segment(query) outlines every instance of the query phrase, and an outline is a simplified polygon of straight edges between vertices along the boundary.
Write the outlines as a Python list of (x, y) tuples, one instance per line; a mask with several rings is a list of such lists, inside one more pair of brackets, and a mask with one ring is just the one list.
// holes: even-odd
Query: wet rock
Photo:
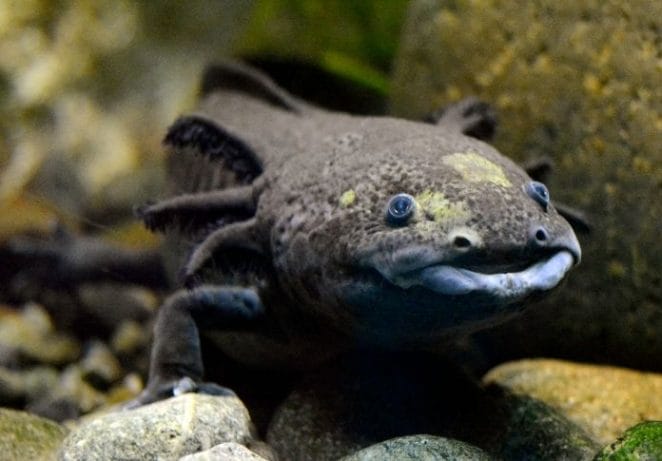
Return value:
[(97, 388), (104, 389), (116, 381), (121, 377), (122, 371), (121, 367), (117, 359), (106, 345), (99, 341), (93, 341), (87, 347), (87, 349), (80, 363), (81, 370), (85, 380), (93, 384)]
[(471, 445), (456, 440), (426, 435), (414, 435), (390, 440), (374, 445), (342, 458), (340, 461), (434, 461), (488, 461), (494, 459), (482, 450)]
[(625, 460), (654, 461), (662, 459), (662, 421), (651, 421), (639, 424), (629, 429), (615, 442), (604, 448), (595, 459), (595, 461), (614, 461)]
[(80, 347), (77, 341), (54, 330), (54, 326), (49, 315), (43, 307), (34, 303), (30, 303), (20, 310), (6, 308), (0, 309), (0, 363), (7, 365), (26, 362), (35, 362), (53, 365), (60, 365), (74, 360), (79, 355)]
[(487, 437), (493, 438), (491, 443), (487, 443), (486, 449), (501, 459), (510, 460), (526, 460), (530, 459), (551, 460), (591, 460), (600, 447), (586, 432), (554, 409), (540, 401), (528, 397), (496, 392), (492, 388), (492, 393), (496, 396), (497, 406), (500, 416), (498, 429)]
[(28, 402), (39, 399), (51, 392), (59, 380), (59, 375), (56, 369), (52, 367), (35, 367), (24, 370), (13, 370), (5, 368), (0, 368), (0, 405), (9, 406), (20, 406)]
[(150, 335), (140, 323), (133, 321), (123, 321), (115, 331), (111, 339), (110, 344), (113, 351), (120, 355), (131, 355), (142, 350), (146, 345), (148, 343)]
[(582, 240), (583, 264), (571, 273), (567, 285), (520, 319), (480, 335), (491, 365), (521, 357), (524, 349), (529, 356), (559, 357), (582, 361), (618, 364), (638, 369), (662, 370), (662, 318), (660, 314), (662, 259), (660, 232), (662, 168), (662, 126), (659, 116), (662, 98), (659, 88), (659, 25), (653, 18), (662, 17), (662, 3), (643, 0), (583, 0), (567, 4), (548, 0), (532, 3), (481, 0), (466, 2), (443, 0), (412, 1), (393, 78), (393, 107), (398, 114), (417, 118), (463, 96), (476, 95), (495, 106), (501, 120), (494, 145), (520, 162), (545, 155), (556, 163), (548, 182), (553, 199), (584, 210), (590, 216), (593, 232)]
[(662, 374), (642, 373), (625, 369), (612, 367), (571, 363), (554, 360), (523, 360), (502, 365), (492, 370), (485, 376), (484, 381), (501, 387), (519, 395), (525, 395), (544, 402), (584, 429), (594, 439), (601, 444), (605, 444), (613, 440), (626, 429), (644, 420), (662, 420)]
[(267, 441), (283, 459), (336, 460), (382, 441), (413, 434), (428, 434), (455, 439), (475, 446), (499, 459), (562, 459), (589, 460), (601, 447), (580, 428), (548, 405), (529, 397), (515, 395), (493, 386), (483, 388), (443, 361), (420, 354), (391, 353), (385, 354), (362, 353), (355, 357), (345, 357), (308, 378), (294, 390), (276, 412), (267, 431)]
[[(226, 442), (218, 445), (208, 450), (189, 455), (183, 457), (178, 461), (267, 461), (267, 459), (257, 454), (246, 447), (235, 442)], [(273, 458), (268, 458), (270, 460)]]
[(134, 409), (109, 413), (93, 418), (86, 418), (86, 422), (68, 436), (64, 443), (59, 455), (59, 460), (118, 460), (127, 459), (140, 460), (163, 459), (178, 459), (183, 456), (205, 450), (224, 442), (249, 443), (253, 438), (252, 427), (247, 410), (236, 397), (221, 397), (196, 394), (187, 394)]
[(0, 451), (2, 459), (8, 461), (21, 461), (28, 460), (43, 461), (55, 459), (58, 447), (67, 434), (67, 429), (52, 421), (23, 412), (6, 409), (0, 409)]
[(77, 364), (72, 364), (65, 368), (59, 376), (58, 382), (51, 391), (42, 398), (30, 403), (27, 407), (30, 411), (57, 421), (62, 421), (75, 418), (82, 414), (87, 413), (101, 406), (107, 401), (103, 392), (97, 389), (85, 379), (85, 371)]

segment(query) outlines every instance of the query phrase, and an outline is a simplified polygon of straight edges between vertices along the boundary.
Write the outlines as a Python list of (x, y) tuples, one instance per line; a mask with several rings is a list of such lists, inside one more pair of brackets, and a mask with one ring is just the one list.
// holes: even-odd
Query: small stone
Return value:
[(603, 445), (613, 440), (626, 429), (644, 420), (662, 420), (662, 374), (644, 373), (614, 367), (579, 364), (554, 360), (539, 360), (525, 360), (507, 363), (492, 370), (484, 377), (484, 382), (495, 384), (516, 394), (529, 396), (545, 403), (558, 411), (586, 431), (590, 436)]
[(482, 450), (466, 443), (451, 439), (429, 435), (414, 435), (389, 440), (373, 445), (341, 459), (340, 461), (488, 461), (494, 459)]
[(16, 361), (33, 361), (53, 365), (58, 365), (70, 362), (76, 359), (80, 352), (80, 347), (77, 341), (67, 336), (55, 332), (53, 324), (49, 315), (44, 308), (37, 304), (30, 303), (20, 310), (4, 309), (0, 310), (0, 348), (1, 354), (0, 363), (9, 364)]
[(662, 459), (662, 421), (652, 421), (639, 424), (629, 429), (615, 442), (604, 448), (595, 459), (595, 461), (626, 461), (630, 460), (645, 461), (656, 461)]
[(125, 320), (118, 326), (113, 335), (110, 342), (112, 350), (119, 355), (129, 355), (137, 352), (144, 348), (148, 341), (150, 335), (147, 333), (145, 328), (138, 322), (130, 320)]
[(54, 460), (58, 447), (67, 434), (67, 430), (63, 427), (52, 421), (23, 412), (6, 409), (0, 409), (0, 452), (2, 459), (7, 461), (42, 460)]
[(99, 382), (98, 387), (106, 387), (119, 379), (121, 375), (122, 371), (121, 367), (118, 361), (106, 345), (99, 341), (93, 341), (89, 346), (80, 364), (81, 369), (86, 380), (94, 385)]
[(221, 397), (198, 394), (187, 394), (134, 409), (109, 413), (90, 419), (67, 437), (59, 454), (59, 460), (64, 461), (125, 460), (178, 459), (183, 456), (205, 450), (225, 442), (249, 443), (253, 438), (252, 427), (247, 410), (238, 398), (226, 396)]
[(26, 370), (13, 370), (0, 367), (0, 404), (15, 406), (39, 399), (51, 392), (56, 385), (59, 379), (58, 373), (55, 368), (49, 367), (37, 367)]
[(246, 447), (235, 442), (227, 442), (215, 446), (211, 449), (182, 457), (179, 461), (267, 461), (265, 457), (260, 456)]

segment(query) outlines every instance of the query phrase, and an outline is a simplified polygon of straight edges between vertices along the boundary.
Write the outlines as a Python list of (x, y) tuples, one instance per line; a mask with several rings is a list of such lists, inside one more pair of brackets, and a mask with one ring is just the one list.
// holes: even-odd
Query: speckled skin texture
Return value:
[[(237, 195), (252, 214), (237, 219), (236, 205), (218, 221), (210, 220), (211, 234), (183, 261), (184, 273), (204, 287), (190, 295), (204, 304), (211, 298), (201, 292), (212, 279), (216, 291), (238, 284), (255, 291), (257, 297), (239, 291), (234, 298), (222, 297), (241, 316), (254, 311), (261, 320), (235, 324), (222, 322), (218, 339), (225, 353), (248, 364), (297, 367), (316, 363), (357, 342), (397, 347), (434, 347), (453, 335), (492, 325), (517, 314), (527, 299), (499, 301), (487, 291), (452, 297), (421, 286), (398, 287), (396, 275), (414, 272), (420, 267), (441, 263), (488, 273), (518, 271), (563, 249), (577, 248), (573, 230), (552, 206), (542, 206), (525, 191), (531, 180), (522, 169), (482, 141), (462, 135), (460, 126), (414, 122), (385, 117), (359, 117), (320, 110), (281, 93), (260, 75), (228, 79), (219, 70), (218, 79), (206, 78), (207, 93), (190, 125), (204, 121), (202, 132), (223, 133), (224, 160), (210, 161), (208, 138), (192, 142), (191, 131), (178, 132), (188, 121), (175, 126), (168, 135), (173, 195), (242, 186)], [(160, 357), (181, 356), (193, 339), (182, 340), (187, 345), (176, 346), (182, 335), (197, 336), (197, 330), (189, 330), (189, 319), (166, 320), (172, 311), (197, 311), (182, 293), (157, 321), (154, 374), (166, 374), (189, 367), (186, 359), (159, 370)], [(401, 192), (414, 197), (415, 208), (408, 222), (395, 226), (385, 218), (390, 199)], [(193, 320), (204, 325), (206, 314), (201, 311)], [(544, 243), (533, 237), (542, 229), (546, 233)], [(203, 248), (209, 241), (215, 241), (212, 249)], [(181, 242), (191, 241), (190, 237), (176, 237)], [(393, 275), (394, 284), (384, 277)]]

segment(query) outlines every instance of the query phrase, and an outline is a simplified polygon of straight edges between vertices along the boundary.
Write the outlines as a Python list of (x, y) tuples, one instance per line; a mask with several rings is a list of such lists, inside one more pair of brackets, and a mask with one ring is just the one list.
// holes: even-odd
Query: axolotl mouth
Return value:
[(547, 291), (557, 286), (578, 260), (578, 256), (566, 250), (561, 250), (546, 258), (532, 264), (522, 270), (493, 273), (489, 272), (482, 272), (477, 269), (470, 269), (441, 263), (428, 265), (401, 273), (380, 272), (384, 278), (397, 287), (407, 289), (416, 286), (421, 286), (439, 294), (449, 296), (457, 296), (483, 293), (488, 294), (496, 300), (508, 302), (521, 299), (536, 291)]
[(472, 258), (444, 258), (443, 254), (424, 247), (402, 249), (391, 252), (374, 252), (364, 260), (362, 277), (355, 273), (351, 282), (342, 285), (342, 298), (346, 303), (354, 331), (363, 341), (390, 346), (394, 344), (427, 344), (460, 333), (464, 334), (495, 325), (515, 316), (532, 300), (555, 288), (579, 261), (582, 253), (573, 234), (565, 244), (522, 260), (512, 257), (509, 261), (499, 257), (489, 261)]
[(394, 252), (374, 252), (366, 259), (367, 265), (380, 274), (383, 279), (395, 288), (407, 291), (417, 288), (423, 288), (442, 297), (454, 297), (473, 296), (486, 297), (498, 304), (507, 304), (520, 301), (533, 293), (549, 291), (558, 285), (565, 277), (572, 267), (579, 263), (581, 258), (581, 248), (573, 232), (569, 232), (555, 240), (553, 244), (539, 252), (530, 254), (528, 258), (518, 257), (495, 257), (490, 261), (483, 258), (472, 258), (469, 254), (462, 258), (447, 257), (443, 252), (438, 252), (428, 247), (420, 246), (399, 249)]

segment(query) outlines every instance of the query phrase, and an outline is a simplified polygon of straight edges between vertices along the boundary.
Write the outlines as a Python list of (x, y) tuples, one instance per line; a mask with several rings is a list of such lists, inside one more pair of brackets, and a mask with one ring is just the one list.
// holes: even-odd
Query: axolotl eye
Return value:
[(526, 186), (526, 191), (528, 195), (538, 203), (539, 203), (544, 210), (547, 211), (550, 201), (550, 196), (549, 192), (547, 188), (543, 183), (535, 181), (530, 181)]
[(389, 202), (386, 213), (386, 219), (387, 223), (397, 226), (405, 225), (414, 213), (416, 204), (415, 199), (410, 195), (403, 192), (392, 197)]

